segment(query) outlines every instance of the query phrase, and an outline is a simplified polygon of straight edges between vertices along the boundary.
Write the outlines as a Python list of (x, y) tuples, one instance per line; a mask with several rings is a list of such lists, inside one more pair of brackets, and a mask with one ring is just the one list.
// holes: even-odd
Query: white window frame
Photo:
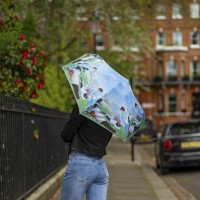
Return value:
[[(176, 94), (169, 94), (168, 97), (168, 112), (172, 113), (177, 112), (177, 98)], [(170, 101), (170, 97), (174, 97), (176, 99), (174, 101)], [(175, 107), (174, 110), (175, 111), (171, 111), (171, 106)]]
[(172, 4), (172, 18), (175, 19), (182, 19), (183, 18), (182, 13), (182, 5), (177, 3), (173, 3), (175, 4)]
[(170, 76), (174, 76), (177, 77), (177, 64), (176, 60), (172, 59), (170, 59), (167, 63), (167, 73), (168, 79)]
[[(104, 42), (104, 38), (103, 34), (99, 33), (95, 35), (95, 37), (96, 43), (95, 41), (96, 45), (96, 48), (98, 51), (105, 50)], [(103, 43), (102, 44), (102, 45), (99, 44)]]
[[(194, 31), (190, 33), (190, 47), (193, 48), (200, 48), (200, 32), (198, 31)], [(197, 34), (196, 39), (194, 39), (195, 37), (194, 36), (195, 32)], [(195, 40), (197, 44), (193, 44), (193, 41)]]
[(199, 19), (200, 17), (200, 7), (198, 3), (191, 3), (190, 6), (190, 18), (193, 19)]
[(166, 19), (166, 6), (163, 4), (157, 4), (156, 7), (156, 19), (160, 20), (165, 19)]
[(173, 32), (173, 45), (178, 46), (182, 46), (182, 37), (183, 39), (182, 34), (180, 31), (175, 31), (177, 32)]
[[(192, 74), (192, 77), (194, 79), (195, 75), (200, 75), (200, 61), (199, 60), (194, 60), (191, 62), (191, 74)], [(194, 65), (195, 62), (197, 62), (197, 66), (196, 65), (197, 69), (194, 69), (195, 66)], [(197, 72), (197, 74), (195, 74)], [(197, 71), (195, 72), (195, 71)]]
[(76, 17), (77, 21), (87, 21), (88, 19), (86, 16), (86, 8), (82, 6), (78, 7), (76, 9)]
[[(162, 31), (160, 31), (159, 33), (158, 31), (157, 38), (157, 46), (165, 46), (165, 43), (166, 33)], [(160, 44), (160, 40), (161, 42), (162, 43), (163, 40), (163, 44), (162, 44)], [(159, 34), (164, 34), (162, 36)]]

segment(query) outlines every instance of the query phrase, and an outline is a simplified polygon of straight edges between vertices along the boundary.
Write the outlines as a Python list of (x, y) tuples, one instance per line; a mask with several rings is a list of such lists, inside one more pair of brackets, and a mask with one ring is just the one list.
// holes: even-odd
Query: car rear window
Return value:
[(171, 136), (172, 135), (176, 135), (191, 134), (200, 133), (200, 123), (198, 122), (196, 123), (188, 123), (176, 124), (172, 125), (172, 126), (169, 132)]

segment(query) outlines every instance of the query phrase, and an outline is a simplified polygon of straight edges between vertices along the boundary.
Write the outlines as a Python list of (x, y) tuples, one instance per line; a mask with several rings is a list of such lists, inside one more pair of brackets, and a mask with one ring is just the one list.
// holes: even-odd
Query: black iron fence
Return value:
[(0, 94), (0, 200), (12, 200), (21, 199), (28, 193), (45, 180), (57, 170), (65, 164), (68, 148), (62, 140), (60, 136), (60, 132), (69, 115), (66, 113), (36, 105), (16, 98), (5, 96)]

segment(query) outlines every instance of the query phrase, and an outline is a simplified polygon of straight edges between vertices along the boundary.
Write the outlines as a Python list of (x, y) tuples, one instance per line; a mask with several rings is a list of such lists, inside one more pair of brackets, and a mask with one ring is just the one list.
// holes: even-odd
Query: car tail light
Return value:
[(170, 139), (168, 139), (164, 141), (164, 150), (167, 151), (171, 151), (173, 147), (172, 142)]

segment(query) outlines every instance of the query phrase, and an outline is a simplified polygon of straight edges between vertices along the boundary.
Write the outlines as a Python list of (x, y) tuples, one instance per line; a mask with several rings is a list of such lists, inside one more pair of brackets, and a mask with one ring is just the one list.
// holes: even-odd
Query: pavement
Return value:
[[(112, 137), (112, 139), (107, 149), (107, 154), (105, 157), (107, 164), (110, 177), (109, 178), (109, 183), (107, 200), (178, 200), (178, 199), (166, 184), (159, 176), (154, 170), (151, 166), (144, 162), (142, 155), (138, 152), (136, 147), (134, 157), (135, 157), (134, 161), (131, 161), (131, 145), (129, 142), (125, 143), (121, 141), (116, 137)], [(60, 192), (61, 188), (62, 176), (65, 170), (64, 166), (60, 171), (51, 178), (51, 184), (48, 180), (43, 186), (39, 187), (40, 191), (36, 191), (25, 199), (32, 200), (60, 200)], [(57, 186), (52, 186), (55, 184)]]

